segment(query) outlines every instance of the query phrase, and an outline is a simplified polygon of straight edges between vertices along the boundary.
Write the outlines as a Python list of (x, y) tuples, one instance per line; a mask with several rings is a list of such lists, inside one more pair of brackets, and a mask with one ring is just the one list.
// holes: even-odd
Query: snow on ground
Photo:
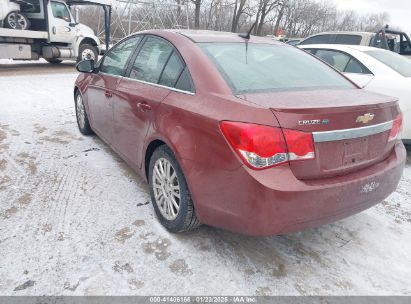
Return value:
[(48, 62), (46, 60), (41, 58), (42, 59), (36, 60), (20, 60), (4, 59), (0, 59), (0, 65), (5, 64), (9, 65), (12, 64), (44, 64)]
[(95, 136), (84, 137), (77, 131), (72, 96), (75, 73), (0, 77), (0, 295), (238, 295), (366, 295), (411, 294), (411, 153), (408, 153), (408, 163), (398, 190), (382, 203), (366, 211), (341, 221), (318, 228), (283, 236), (258, 238), (244, 236), (209, 227), (203, 227), (194, 232), (176, 235), (168, 233), (156, 220), (151, 204), (145, 204), (149, 199), (148, 189), (144, 181), (133, 173), (126, 164)]

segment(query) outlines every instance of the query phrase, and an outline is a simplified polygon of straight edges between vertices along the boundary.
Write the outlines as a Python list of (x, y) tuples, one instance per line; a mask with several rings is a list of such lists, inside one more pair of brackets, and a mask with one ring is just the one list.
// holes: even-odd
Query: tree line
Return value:
[[(238, 32), (247, 32), (255, 22), (253, 34), (260, 36), (282, 34), (287, 37), (306, 37), (312, 34), (325, 31), (370, 31), (374, 32), (380, 29), (389, 22), (389, 15), (385, 12), (375, 14), (361, 15), (352, 10), (339, 10), (332, 1), (304, 0), (146, 0), (142, 1), (136, 0), (131, 0), (135, 4), (130, 4), (124, 0), (117, 2), (113, 9), (113, 14), (111, 27), (113, 40), (118, 40), (132, 32), (148, 29), (159, 28), (183, 28)], [(81, 22), (90, 26), (100, 34), (103, 30), (103, 17), (99, 10), (81, 9)]]

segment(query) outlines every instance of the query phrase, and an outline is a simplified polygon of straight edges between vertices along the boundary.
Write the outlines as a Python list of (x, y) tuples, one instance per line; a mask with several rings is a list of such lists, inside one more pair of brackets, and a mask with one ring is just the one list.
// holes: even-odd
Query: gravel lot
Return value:
[(77, 131), (72, 96), (73, 83), (76, 77), (72, 65), (54, 68), (44, 64), (20, 68), (0, 66), (0, 295), (267, 295), (411, 295), (411, 152), (408, 153), (408, 162), (399, 189), (382, 203), (366, 211), (344, 220), (315, 229), (283, 236), (262, 238), (248, 237), (209, 227), (203, 227), (194, 232), (178, 235), (168, 234), (157, 221), (149, 199), (148, 188), (144, 181), (135, 175), (126, 164), (96, 137), (84, 137)]

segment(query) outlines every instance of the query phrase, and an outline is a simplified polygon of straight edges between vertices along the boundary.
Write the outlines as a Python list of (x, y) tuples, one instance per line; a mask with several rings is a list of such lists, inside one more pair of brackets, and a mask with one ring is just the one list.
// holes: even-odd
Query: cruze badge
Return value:
[(374, 114), (366, 113), (368, 114), (361, 115), (363, 116), (358, 116), (356, 120), (356, 122), (360, 122), (365, 124), (373, 120), (374, 116)]
[(298, 121), (298, 123), (300, 126), (309, 125), (314, 125), (325, 124), (329, 124), (329, 119), (321, 119), (323, 120), (317, 119), (313, 119), (315, 120), (302, 120)]

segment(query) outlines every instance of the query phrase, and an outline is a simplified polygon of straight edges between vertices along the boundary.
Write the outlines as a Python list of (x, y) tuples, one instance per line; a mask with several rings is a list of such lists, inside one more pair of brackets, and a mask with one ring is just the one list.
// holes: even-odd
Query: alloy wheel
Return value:
[(24, 16), (16, 12), (11, 14), (8, 17), (8, 22), (12, 29), (26, 29), (27, 27), (27, 22)]
[(164, 218), (170, 221), (175, 220), (178, 215), (180, 207), (180, 187), (176, 173), (176, 172), (171, 163), (167, 159), (163, 158), (159, 158), (154, 165), (152, 177), (152, 185), (154, 193), (155, 201), (160, 211)]
[(80, 94), (78, 94), (76, 100), (77, 119), (79, 125), (82, 130), (85, 126), (85, 110), (82, 98)]

